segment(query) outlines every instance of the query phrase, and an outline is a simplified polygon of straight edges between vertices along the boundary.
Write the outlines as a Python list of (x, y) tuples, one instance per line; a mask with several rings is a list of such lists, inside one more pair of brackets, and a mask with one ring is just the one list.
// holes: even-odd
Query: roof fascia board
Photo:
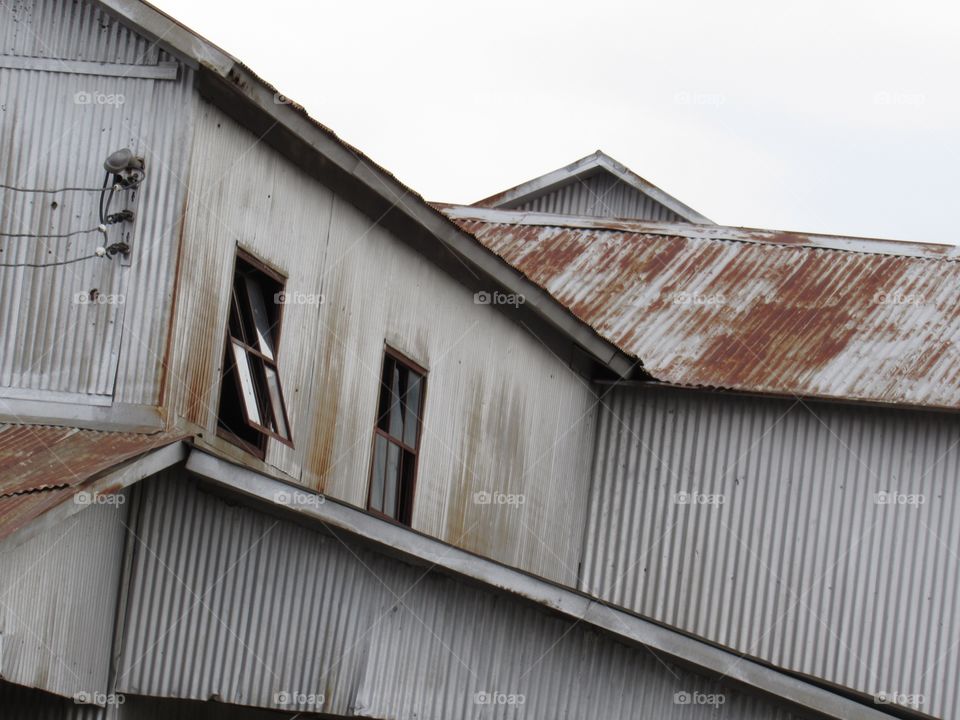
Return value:
[(341, 531), (391, 554), (397, 554), (414, 563), (485, 585), (495, 590), (519, 597), (576, 622), (585, 622), (631, 644), (644, 646), (662, 653), (678, 662), (714, 677), (722, 676), (729, 682), (745, 686), (806, 711), (839, 720), (881, 720), (891, 717), (875, 709), (800, 679), (684, 634), (599, 602), (583, 594), (471, 553), (436, 539), (376, 518), (357, 509), (320, 495), (322, 502), (280, 504), (277, 500), (293, 491), (314, 495), (313, 491), (303, 486), (282, 482), (194, 449), (187, 459), (186, 470), (214, 484), (302, 520), (320, 524), (330, 532)]
[(691, 238), (837, 250), (867, 254), (887, 255), (936, 259), (960, 259), (960, 246), (878, 239), (836, 236), (763, 229), (634, 220), (613, 220), (587, 216), (578, 216), (466, 206), (439, 206), (448, 218), (460, 220), (473, 219), (489, 223), (593, 229)]

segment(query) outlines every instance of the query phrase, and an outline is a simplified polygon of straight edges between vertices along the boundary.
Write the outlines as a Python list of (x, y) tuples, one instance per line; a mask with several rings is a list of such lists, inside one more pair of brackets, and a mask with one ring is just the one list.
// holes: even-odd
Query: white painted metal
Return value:
[[(266, 462), (291, 478), (364, 508), (382, 356), (385, 342), (429, 370), (413, 524), (416, 529), (552, 579), (574, 583), (586, 497), (595, 400), (592, 389), (532, 335), (493, 306), (476, 303), (474, 295), (396, 237), (312, 179), (212, 106), (199, 113), (178, 298), (173, 364), (168, 379), (171, 409), (207, 430), (204, 441), (216, 444), (215, 424), (229, 287), (237, 243), (287, 276), (286, 291), (293, 301), (284, 306), (278, 360), (296, 447), (270, 443)], [(523, 495), (523, 505), (483, 504), (474, 493)]]
[(91, 505), (80, 513), (20, 544), (12, 537), (0, 544), (0, 631), (4, 638), (3, 676), (5, 680), (71, 698), (78, 693), (107, 693), (109, 668), (127, 513), (124, 493), (111, 498), (109, 503)]
[[(0, 344), (0, 388), (54, 394), (69, 393), (138, 404), (156, 404), (161, 379), (160, 368), (166, 346), (171, 295), (184, 188), (182, 184), (191, 136), (192, 72), (184, 68), (178, 80), (149, 79), (144, 75), (170, 77), (170, 58), (86, 3), (31, 0), (0, 9), (7, 16), (0, 27), (6, 66), (32, 64), (38, 69), (0, 68), (0, 142), (6, 149), (0, 183), (19, 188), (99, 187), (103, 179), (103, 161), (110, 152), (127, 146), (146, 159), (148, 176), (141, 192), (117, 194), (111, 212), (130, 207), (136, 214), (135, 223), (110, 226), (105, 237), (96, 231), (68, 238), (36, 237), (91, 229), (97, 227), (99, 191), (75, 191), (47, 194), (0, 189), (0, 232), (26, 234), (27, 238), (0, 237), (0, 257), (4, 263), (46, 263), (89, 256), (96, 247), (123, 240), (134, 248), (129, 259), (93, 259), (53, 268), (0, 268), (0, 321), (5, 329)], [(78, 63), (126, 63), (132, 71), (111, 77), (77, 73)]]
[[(789, 717), (786, 712), (668, 664), (643, 649), (620, 644), (580, 623), (556, 617), (521, 601), (416, 568), (364, 548), (334, 532), (334, 536), (233, 504), (200, 490), (170, 472), (144, 484), (137, 532), (141, 543), (134, 562), (126, 635), (118, 669), (118, 691), (129, 693), (219, 701), (257, 706), (398, 719), (507, 717), (548, 718), (694, 717), (705, 710), (720, 718)], [(726, 702), (717, 710), (676, 703), (676, 693), (724, 693)], [(523, 705), (477, 703), (481, 692), (501, 697), (523, 696)], [(284, 696), (300, 700), (284, 703)]]
[(956, 601), (960, 588), (956, 548), (960, 547), (958, 478), (960, 422), (955, 416), (744, 398), (669, 389), (613, 389), (601, 413), (591, 506), (584, 558), (582, 589), (596, 596), (750, 656), (869, 695), (891, 692), (922, 699), (918, 709), (939, 718), (959, 714), (960, 614)]

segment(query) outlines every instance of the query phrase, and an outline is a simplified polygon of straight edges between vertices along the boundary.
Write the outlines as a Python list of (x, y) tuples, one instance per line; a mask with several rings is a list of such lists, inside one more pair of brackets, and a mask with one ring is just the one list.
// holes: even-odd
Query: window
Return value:
[(408, 525), (411, 521), (425, 385), (425, 371), (388, 348), (384, 357), (374, 437), (368, 506), (370, 510)]
[(276, 360), (282, 306), (279, 299), (284, 287), (283, 278), (269, 270), (244, 252), (238, 250), (231, 296), (218, 417), (218, 433), (262, 458), (265, 454), (267, 437), (271, 437), (292, 446), (291, 437)]

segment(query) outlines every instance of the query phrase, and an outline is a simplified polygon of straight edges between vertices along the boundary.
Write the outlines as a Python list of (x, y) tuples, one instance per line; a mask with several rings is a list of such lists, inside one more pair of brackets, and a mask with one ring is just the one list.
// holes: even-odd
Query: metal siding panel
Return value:
[[(177, 82), (24, 70), (0, 69), (0, 145), (13, 148), (3, 167), (2, 183), (19, 187), (98, 187), (103, 180), (102, 161), (112, 151), (125, 146), (146, 157), (148, 175), (141, 192), (120, 194), (112, 209), (132, 208), (137, 216), (128, 240), (134, 249), (128, 264), (118, 258), (88, 261), (51, 269), (0, 268), (0, 304), (4, 329), (0, 385), (41, 398), (67, 392), (74, 401), (97, 396), (108, 402), (117, 382), (116, 400), (141, 404), (156, 404), (166, 343), (172, 280), (183, 194), (182, 180), (191, 131), (192, 71), (184, 67)], [(7, 10), (14, 18), (3, 24), (4, 52), (70, 59), (136, 62), (171, 60), (85, 3), (42, 1), (18, 4)], [(60, 233), (97, 227), (99, 192), (73, 192), (45, 195), (4, 191), (0, 230), (15, 233)], [(86, 255), (105, 242), (99, 232), (67, 239), (1, 239), (4, 262), (43, 262)], [(76, 296), (92, 291), (122, 297), (122, 303), (77, 303)], [(76, 102), (77, 93), (120, 95), (123, 104)], [(121, 240), (123, 225), (110, 227), (107, 242)]]
[[(267, 464), (312, 487), (357, 506), (366, 506), (371, 442), (384, 340), (429, 369), (414, 521), (414, 528), (554, 580), (575, 583), (596, 402), (589, 386), (526, 331), (496, 309), (475, 303), (472, 293), (413, 250), (218, 111), (205, 105), (199, 115), (179, 287), (170, 405), (213, 435), (224, 337), (226, 302), (236, 240), (287, 275), (290, 293), (323, 293), (323, 305), (286, 305), (278, 357), (296, 448), (269, 443)], [(472, 496), (479, 491), (526, 494), (523, 508), (477, 505)]]
[[(924, 713), (949, 718), (958, 712), (957, 665), (960, 660), (960, 612), (953, 601), (960, 590), (954, 548), (960, 546), (955, 485), (960, 453), (955, 446), (960, 421), (950, 416), (819, 405), (809, 409), (798, 402), (747, 399), (665, 389), (616, 389), (607, 396), (600, 419), (581, 589), (641, 614), (782, 667), (869, 694), (892, 692), (925, 695)], [(924, 505), (877, 505), (875, 493), (895, 491), (926, 496)], [(681, 505), (674, 502), (674, 492), (724, 494), (725, 505)]]
[(635, 219), (642, 220), (661, 220), (673, 222), (683, 222), (682, 218), (645, 194), (605, 172), (577, 179), (529, 199), (511, 208), (516, 210), (582, 216)]
[(710, 716), (725, 718), (789, 718), (787, 714), (764, 701), (747, 697), (675, 667), (665, 665), (647, 651), (615, 643), (604, 636), (523, 603), (424, 570), (199, 491), (193, 483), (170, 471), (143, 483), (137, 534), (143, 543), (134, 560), (123, 650), (119, 663), (118, 688), (120, 692), (275, 707), (274, 692), (324, 694), (323, 704), (287, 708), (383, 718), (513, 717), (515, 706), (477, 704), (476, 692), (525, 694), (524, 715), (533, 718), (630, 717), (691, 718), (704, 708), (674, 703), (675, 692), (725, 692), (726, 702)]
[(955, 349), (960, 346), (958, 263), (950, 247), (681, 224), (652, 226), (641, 221), (600, 220), (529, 215), (477, 208), (444, 207), (446, 214), (618, 348), (638, 359), (654, 379), (674, 385), (952, 409), (960, 407), (960, 366)]
[(81, 693), (107, 692), (126, 515), (126, 503), (94, 505), (20, 545), (0, 544), (0, 625), (3, 637), (3, 678), (9, 681), (68, 697)]
[(162, 54), (155, 43), (137, 35), (88, 2), (45, 0), (17, 0), (3, 6), (4, 21), (0, 26), (0, 54), (6, 55), (53, 58), (148, 65), (157, 65)]
[(29, 688), (0, 681), (0, 706), (3, 710), (3, 720), (106, 720), (106, 711), (98, 706), (76, 704), (71, 700), (51, 695)]

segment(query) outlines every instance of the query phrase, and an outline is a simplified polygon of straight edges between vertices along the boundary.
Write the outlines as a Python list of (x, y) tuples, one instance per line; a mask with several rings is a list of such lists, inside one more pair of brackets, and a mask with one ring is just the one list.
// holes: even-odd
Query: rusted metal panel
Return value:
[[(169, 63), (172, 59), (85, 2), (30, 0), (4, 8), (0, 52), (9, 55), (43, 57), (51, 70), (0, 69), (0, 145), (6, 148), (0, 184), (22, 189), (86, 188), (80, 191), (39, 193), (0, 188), (0, 232), (27, 235), (19, 238), (0, 237), (0, 257), (4, 263), (43, 263), (78, 260), (61, 267), (0, 267), (0, 320), (4, 328), (0, 357), (0, 392), (9, 397), (106, 404), (112, 398), (123, 403), (157, 404), (168, 331), (179, 222), (183, 209), (185, 167), (192, 131), (192, 71), (183, 67), (177, 81), (132, 78), (122, 64)], [(126, 146), (145, 158), (148, 176), (141, 190), (116, 194), (111, 213), (127, 207), (135, 212), (135, 222), (109, 225), (106, 236), (97, 231), (104, 158), (111, 152)], [(97, 247), (124, 240), (133, 248), (129, 258), (89, 258)], [(70, 61), (116, 63), (112, 76), (72, 73)], [(46, 237), (89, 230), (73, 237)]]
[(960, 691), (955, 680), (960, 672), (960, 608), (960, 569), (954, 549), (960, 547), (958, 478), (960, 423), (953, 415), (754, 398), (668, 389), (617, 388), (605, 397), (599, 423), (593, 490), (584, 555), (582, 589), (605, 600), (766, 662), (871, 696), (898, 693), (898, 697), (922, 699), (916, 709), (935, 717), (956, 717), (960, 711)]
[(87, 480), (106, 470), (145, 453), (181, 439), (184, 435), (175, 433), (140, 434), (100, 432), (75, 428), (6, 424), (0, 426), (0, 538), (5, 537), (53, 507), (70, 499)]
[[(337, 539), (197, 490), (193, 483), (171, 472), (145, 482), (137, 531), (148, 551), (136, 554), (123, 648), (118, 667), (119, 692), (235, 703), (258, 707), (393, 719), (511, 717), (545, 718), (574, 717), (617, 718), (630, 717), (691, 718), (701, 711), (728, 718), (788, 718), (786, 711), (663, 662), (647, 650), (620, 644), (580, 623), (559, 618), (522, 601), (417, 568), (342, 539)], [(724, 695), (721, 707), (684, 702), (684, 695)]]
[(598, 221), (545, 220), (529, 214), (449, 207), (446, 214), (552, 295), (604, 337), (638, 359), (654, 379), (674, 385), (954, 409), (960, 406), (960, 267), (952, 247), (805, 236), (700, 226), (635, 224)]
[(69, 519), (18, 545), (0, 542), (0, 631), (2, 635), (3, 678), (12, 682), (70, 698), (83, 693), (93, 698), (107, 693), (109, 671), (127, 513), (126, 495), (122, 493), (110, 498), (110, 502), (93, 503)]
[[(528, 331), (437, 269), (429, 260), (296, 167), (215, 108), (205, 105), (199, 115), (191, 175), (195, 186), (188, 201), (176, 318), (174, 359), (168, 381), (174, 411), (206, 429), (204, 441), (229, 450), (214, 436), (230, 277), (237, 243), (287, 277), (278, 362), (293, 430), (294, 449), (270, 442), (265, 467), (357, 506), (365, 507), (382, 355), (386, 343), (429, 370), (413, 525), (416, 529), (553, 579), (574, 582), (579, 552), (576, 529), (582, 527), (594, 414), (592, 389)], [(475, 493), (524, 496), (524, 505), (509, 507), (475, 501)], [(252, 462), (238, 453), (237, 462)]]

